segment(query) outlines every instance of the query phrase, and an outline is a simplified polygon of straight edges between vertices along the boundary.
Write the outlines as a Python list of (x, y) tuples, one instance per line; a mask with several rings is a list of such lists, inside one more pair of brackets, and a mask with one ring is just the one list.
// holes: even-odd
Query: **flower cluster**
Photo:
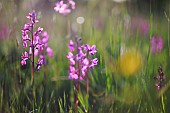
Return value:
[(164, 82), (166, 79), (166, 78), (163, 71), (162, 67), (160, 66), (158, 69), (158, 73), (159, 75), (153, 78), (159, 82), (154, 85), (158, 88), (156, 89), (159, 90), (163, 87), (164, 83)]
[[(35, 49), (34, 54), (35, 56), (39, 56), (40, 59), (42, 59), (41, 62), (43, 60), (42, 64), (46, 64), (45, 57), (45, 53), (47, 53), (47, 54), (51, 59), (53, 56), (53, 51), (48, 45), (49, 36), (47, 32), (46, 31), (42, 33), (41, 36), (40, 41), (41, 39), (41, 43), (43, 46), (43, 48), (41, 47)], [(41, 65), (40, 64), (38, 68), (37, 66), (37, 70), (39, 70)]]
[(67, 0), (66, 4), (63, 0), (62, 0), (58, 2), (57, 2), (55, 7), (54, 8), (55, 11), (61, 14), (66, 15), (70, 13), (71, 13), (72, 10), (75, 9), (75, 2), (72, 0)]
[(24, 52), (21, 57), (22, 61), (21, 62), (22, 65), (26, 65), (26, 61), (29, 60), (33, 63), (35, 62), (33, 60), (34, 58), (31, 59), (31, 55), (32, 57), (37, 56), (39, 56), (36, 68), (38, 70), (40, 69), (40, 65), (41, 67), (44, 63), (44, 55), (42, 54), (39, 55), (39, 53), (44, 51), (45, 48), (47, 53), (51, 58), (52, 56), (52, 49), (48, 47), (48, 43), (47, 45), (48, 40), (48, 36), (47, 32), (44, 32), (42, 35), (43, 28), (39, 27), (36, 31), (37, 32), (32, 31), (34, 30), (34, 25), (39, 21), (37, 20), (36, 19), (36, 14), (34, 10), (32, 13), (28, 13), (30, 14), (26, 17), (28, 18), (30, 22), (26, 24), (25, 25), (23, 29), (22, 30), (22, 34), (23, 48), (29, 48), (29, 52), (27, 51)]
[(160, 37), (156, 37), (154, 36), (150, 39), (151, 49), (152, 53), (155, 54), (157, 52), (161, 52), (163, 48), (163, 41), (162, 37), (158, 36)]
[(75, 44), (72, 39), (71, 41), (70, 39), (70, 42), (68, 46), (68, 47), (70, 50), (67, 55), (67, 59), (68, 58), (70, 62), (69, 71), (69, 79), (78, 79), (83, 80), (87, 73), (88, 69), (92, 69), (97, 65), (98, 61), (98, 59), (96, 58), (92, 59), (92, 56), (97, 52), (96, 50), (96, 46), (94, 45), (90, 47), (90, 45), (86, 44), (82, 45), (80, 44), (81, 38), (75, 37)]

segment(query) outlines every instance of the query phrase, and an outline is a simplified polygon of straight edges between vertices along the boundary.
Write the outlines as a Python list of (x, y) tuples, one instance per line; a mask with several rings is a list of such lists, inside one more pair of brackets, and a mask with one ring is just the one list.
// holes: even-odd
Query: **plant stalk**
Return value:
[(78, 106), (79, 102), (78, 98), (79, 86), (79, 81), (77, 79), (75, 86), (76, 90), (75, 99), (75, 112), (78, 113)]
[(31, 83), (33, 86), (34, 82), (34, 73), (35, 71), (34, 66), (35, 68), (34, 63), (35, 65), (34, 56), (34, 44), (33, 43), (34, 39), (33, 30), (33, 25), (31, 31), (32, 38), (31, 45), (32, 43), (31, 47), (32, 51), (32, 78), (31, 82), (33, 83)]

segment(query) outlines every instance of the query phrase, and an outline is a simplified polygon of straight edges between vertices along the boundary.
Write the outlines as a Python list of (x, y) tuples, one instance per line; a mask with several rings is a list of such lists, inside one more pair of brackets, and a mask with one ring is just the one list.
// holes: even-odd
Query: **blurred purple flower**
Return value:
[(92, 47), (89, 46), (91, 45), (86, 44), (81, 47), (84, 48), (85, 51), (89, 51), (90, 56), (91, 55), (93, 55), (97, 52), (96, 49), (96, 45), (92, 45)]
[(49, 57), (52, 58), (53, 56), (53, 50), (49, 47), (47, 47), (46, 51)]
[(90, 55), (94, 55), (94, 53), (98, 52), (96, 50), (96, 46), (94, 45), (90, 48), (89, 53)]
[(149, 20), (147, 20), (143, 18), (136, 17), (132, 17), (131, 22), (131, 28), (133, 32), (136, 31), (134, 32), (139, 32), (139, 34), (143, 36), (144, 35), (145, 35), (149, 34), (150, 30), (150, 24)]
[(42, 35), (43, 38), (42, 41), (45, 45), (44, 45), (46, 48), (49, 37), (47, 32), (45, 31)]
[(69, 59), (73, 58), (73, 53), (69, 52), (68, 53), (67, 58)]
[(35, 23), (40, 21), (36, 20), (36, 14), (34, 10), (31, 14), (30, 12), (28, 16), (25, 16), (30, 20), (32, 24), (31, 25), (35, 24)]
[(90, 45), (89, 44), (85, 44), (81, 46), (85, 51), (89, 51), (90, 49)]
[[(53, 56), (53, 52), (51, 48), (47, 46), (49, 45), (47, 44), (49, 36), (48, 36), (47, 32), (43, 32), (42, 34), (43, 28), (39, 27), (38, 28), (34, 33), (34, 24), (38, 22), (38, 20), (36, 20), (36, 15), (35, 11), (32, 12), (28, 14), (30, 15), (26, 16), (29, 20), (29, 23), (25, 24), (22, 30), (21, 29), (22, 33), (23, 48), (27, 49), (30, 52), (24, 52), (26, 53), (21, 56), (22, 61), (21, 62), (22, 65), (26, 65), (26, 60), (28, 60), (28, 59), (32, 62), (36, 64), (36, 70), (40, 70), (40, 68), (44, 63), (45, 65), (45, 52), (47, 52), (48, 56), (51, 57)], [(29, 55), (34, 55), (40, 58), (38, 58), (38, 63), (31, 61), (33, 59), (29, 59)], [(30, 35), (31, 37), (31, 38), (29, 37)], [(31, 34), (28, 34), (29, 33)]]
[[(68, 47), (70, 50), (67, 55), (67, 57), (70, 62), (70, 67), (68, 73), (69, 71), (69, 77), (67, 78), (72, 79), (78, 79), (83, 80), (84, 78), (87, 74), (88, 69), (92, 69), (97, 65), (98, 61), (98, 59), (96, 58), (91, 60), (92, 57), (89, 57), (89, 55), (92, 56), (98, 51), (96, 51), (96, 47), (94, 44), (91, 48), (90, 45), (86, 44), (82, 45), (80, 44), (81, 38), (79, 38), (75, 36), (75, 42), (76, 40), (75, 44), (71, 39), (70, 42), (68, 45)], [(74, 52), (75, 54), (71, 53), (76, 50), (78, 51)]]
[(80, 79), (82, 80), (85, 76), (87, 73), (86, 73), (88, 69), (89, 65), (89, 61), (86, 57), (82, 62), (82, 70), (81, 68), (82, 75)]
[(69, 59), (70, 63), (70, 65), (75, 65), (75, 62), (73, 54), (74, 53), (68, 52), (67, 58)]
[(85, 59), (83, 59), (82, 63), (84, 66), (88, 66), (89, 65), (89, 61), (86, 57)]
[[(38, 56), (45, 55), (47, 52), (47, 54), (51, 59), (53, 56), (53, 51), (48, 45), (49, 36), (47, 32), (45, 30), (41, 35), (36, 37), (36, 41), (35, 42), (37, 46), (36, 47), (35, 51), (34, 52), (35, 56), (37, 56), (40, 55)], [(38, 30), (41, 31), (41, 29)], [(45, 61), (45, 58), (44, 59)]]
[(162, 37), (158, 36), (160, 37), (156, 37), (154, 36), (150, 39), (151, 49), (152, 53), (155, 54), (157, 52), (161, 52), (163, 48), (163, 41)]
[(63, 0), (60, 1), (55, 4), (56, 6), (54, 8), (55, 11), (61, 14), (66, 15), (70, 13), (71, 13), (72, 10), (75, 9), (75, 2), (72, 0), (67, 0), (66, 4)]
[(34, 34), (35, 37), (39, 35), (39, 33), (40, 35), (43, 30), (43, 28), (39, 27), (35, 33)]
[(154, 77), (155, 81), (156, 79), (158, 83), (157, 83), (154, 85), (158, 88), (156, 89), (159, 90), (164, 86), (166, 80), (166, 76), (165, 76), (163, 71), (162, 66), (159, 66), (158, 71), (158, 75)]
[(69, 43), (68, 47), (72, 53), (74, 50), (74, 43), (71, 39), (70, 41), (70, 45)]
[(69, 79), (78, 79), (77, 70), (76, 71), (75, 67), (71, 66), (69, 68), (69, 76), (70, 74)]
[(22, 53), (21, 60), (22, 58), (21, 65), (26, 65), (26, 60), (29, 59), (28, 53), (26, 51), (23, 55)]
[(91, 60), (91, 65), (88, 67), (93, 69), (95, 65), (96, 66), (98, 64), (98, 60), (99, 59), (95, 58)]
[[(35, 54), (35, 57), (38, 53), (39, 52), (35, 49), (39, 48), (43, 49), (43, 44), (41, 43), (41, 39), (40, 41), (38, 34), (39, 35), (42, 31), (44, 29), (39, 27), (37, 31), (34, 34), (33, 32), (34, 28), (34, 24), (39, 21), (37, 20), (36, 19), (36, 15), (34, 10), (31, 14), (30, 12), (28, 16), (25, 16), (29, 19), (30, 23), (25, 24), (22, 30), (21, 29), (22, 33), (23, 48), (27, 49), (25, 48), (29, 47), (29, 55), (28, 52), (24, 52), (26, 53), (22, 55), (21, 58), (22, 59), (21, 63), (22, 65), (26, 65), (26, 60), (28, 60), (29, 56), (30, 55)], [(28, 33), (30, 33), (32, 37), (30, 39)], [(38, 62), (37, 64), (39, 65), (38, 68), (40, 68), (41, 64), (40, 66)], [(29, 59), (30, 61), (32, 60), (30, 59)]]
[(43, 58), (39, 58), (38, 60), (38, 64), (37, 65), (36, 70), (39, 71), (41, 66), (44, 64), (44, 59)]
[(155, 84), (155, 85), (157, 88), (157, 90), (160, 90), (161, 88), (160, 84)]
[(78, 49), (78, 53), (76, 55), (76, 61), (78, 61), (82, 59), (82, 58), (86, 56), (87, 55), (83, 52), (82, 48), (78, 47), (77, 51)]
[(0, 39), (3, 40), (7, 38), (10, 32), (10, 30), (6, 25), (2, 25), (1, 27), (0, 25)]

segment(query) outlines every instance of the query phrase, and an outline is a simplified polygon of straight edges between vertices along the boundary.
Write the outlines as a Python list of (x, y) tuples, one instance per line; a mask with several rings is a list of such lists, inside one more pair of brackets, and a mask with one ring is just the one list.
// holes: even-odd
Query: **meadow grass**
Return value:
[[(70, 39), (77, 35), (83, 38), (83, 43), (87, 43), (91, 45), (95, 44), (97, 48), (97, 53), (95, 56), (99, 60), (98, 64), (94, 69), (88, 71), (89, 79), (89, 96), (86, 95), (85, 81), (80, 81), (80, 90), (78, 96), (79, 101), (78, 112), (83, 113), (106, 113), (104, 112), (113, 113), (169, 113), (170, 95), (169, 88), (170, 84), (169, 77), (170, 70), (169, 72), (170, 63), (169, 59), (170, 55), (169, 41), (170, 35), (168, 18), (170, 18), (170, 5), (164, 6), (166, 10), (166, 16), (163, 11), (160, 17), (156, 12), (150, 11), (149, 16), (140, 13), (140, 9), (136, 16), (130, 14), (126, 3), (116, 3), (110, 0), (102, 1), (103, 0), (76, 1), (77, 5), (76, 9), (66, 17), (55, 12), (53, 12), (53, 9), (55, 2), (49, 2), (48, 10), (45, 9), (46, 5), (42, 8), (32, 1), (32, 5), (25, 1), (20, 1), (18, 4), (13, 1), (1, 1), (2, 7), (0, 15), (0, 25), (6, 25), (9, 29), (9, 33), (7, 33), (5, 39), (0, 40), (0, 113), (75, 113), (75, 108), (74, 99), (75, 93), (74, 80), (68, 80), (68, 74), (69, 62), (66, 57), (69, 50), (67, 47)], [(53, 49), (54, 55), (52, 59), (48, 59), (46, 67), (47, 69), (45, 77), (43, 71), (35, 72), (34, 87), (31, 86), (31, 63), (27, 62), (27, 65), (21, 66), (21, 61), (20, 57), (23, 51), (22, 44), (21, 29), (27, 21), (26, 21), (25, 17), (32, 8), (36, 11), (40, 20), (37, 26), (42, 26), (49, 34), (49, 44)], [(131, 28), (132, 20), (133, 17), (138, 17), (137, 22), (139, 18), (141, 18), (149, 22), (149, 32), (145, 35), (140, 32), (139, 25), (134, 29)], [(150, 41), (153, 36), (162, 36), (164, 44), (162, 51), (152, 55)], [(159, 92), (155, 85), (156, 81), (152, 78), (158, 75), (158, 67), (161, 65), (167, 78), (164, 86)], [(84, 24), (77, 24), (76, 19), (80, 16), (85, 18)], [(120, 62), (123, 62), (123, 66), (127, 63), (132, 63), (125, 67), (121, 66)], [(141, 62), (139, 67), (137, 67), (137, 62)], [(124, 60), (121, 55), (126, 55)], [(131, 55), (135, 50), (135, 55)], [(44, 70), (42, 66), (40, 70)], [(47, 10), (46, 13), (42, 11)], [(24, 7), (26, 3), (27, 7)]]

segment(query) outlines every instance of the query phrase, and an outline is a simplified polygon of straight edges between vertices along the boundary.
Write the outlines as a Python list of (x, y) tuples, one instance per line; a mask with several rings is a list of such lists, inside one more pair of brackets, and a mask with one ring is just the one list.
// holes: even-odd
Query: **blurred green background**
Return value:
[[(88, 102), (84, 101), (84, 94), (85, 88), (84, 81), (81, 81), (81, 93), (82, 100), (80, 104), (79, 112), (85, 112), (88, 105), (88, 112), (91, 113), (148, 113), (170, 113), (170, 93), (169, 89), (170, 83), (169, 79), (170, 69), (170, 1), (168, 0), (75, 0), (76, 4), (76, 9), (66, 16), (64, 16), (54, 11), (55, 4), (58, 0), (1, 0), (0, 3), (0, 113), (29, 113), (33, 112), (38, 113), (47, 113), (74, 112), (74, 81), (67, 80), (69, 63), (66, 55), (69, 50), (67, 47), (70, 39), (77, 35), (83, 39), (82, 43), (88, 43), (91, 45), (95, 44), (97, 48), (97, 56), (99, 59), (99, 65), (89, 72), (90, 80), (90, 93)], [(47, 60), (47, 75), (45, 79), (42, 70), (35, 73), (35, 85), (34, 92), (32, 95), (30, 86), (31, 74), (31, 66), (28, 61), (26, 66), (21, 66), (20, 62), (21, 62), (20, 56), (24, 50), (22, 46), (22, 40), (21, 29), (28, 21), (25, 16), (34, 9), (40, 22), (36, 25), (37, 29), (40, 25), (49, 35), (49, 45), (53, 50), (54, 57)], [(161, 36), (163, 40), (163, 49), (159, 52), (152, 54), (150, 40), (154, 36)], [(154, 84), (158, 82), (152, 78), (158, 75), (158, 66), (162, 66), (165, 75), (167, 79), (160, 91), (159, 92)], [(33, 104), (33, 95), (35, 98), (35, 104)]]

